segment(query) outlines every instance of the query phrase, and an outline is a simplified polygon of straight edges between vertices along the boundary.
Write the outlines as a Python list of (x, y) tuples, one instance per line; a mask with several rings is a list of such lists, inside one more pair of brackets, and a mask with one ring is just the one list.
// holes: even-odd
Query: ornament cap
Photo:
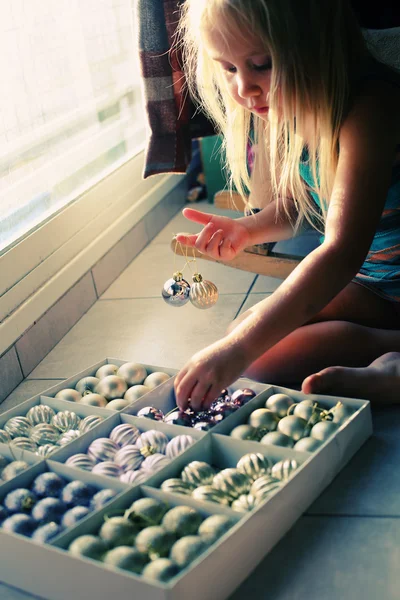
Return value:
[(183, 274), (180, 272), (178, 271), (174, 273), (173, 276), (174, 281), (178, 282), (182, 281), (183, 277)]
[(194, 280), (192, 281), (198, 283), (202, 282), (203, 278), (201, 274), (199, 273), (195, 273), (192, 278)]

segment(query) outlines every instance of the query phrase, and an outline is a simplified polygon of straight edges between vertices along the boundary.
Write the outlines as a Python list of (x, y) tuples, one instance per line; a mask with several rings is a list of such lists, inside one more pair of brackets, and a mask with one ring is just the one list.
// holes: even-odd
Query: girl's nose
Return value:
[(238, 94), (241, 98), (245, 99), (254, 96), (258, 96), (261, 91), (258, 85), (251, 81), (251, 79), (247, 77), (238, 77)]

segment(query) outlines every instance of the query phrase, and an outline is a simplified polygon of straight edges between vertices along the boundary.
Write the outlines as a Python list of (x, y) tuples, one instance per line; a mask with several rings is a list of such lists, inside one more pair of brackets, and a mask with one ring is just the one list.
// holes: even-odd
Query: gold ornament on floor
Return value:
[[(162, 289), (162, 296), (165, 302), (171, 306), (177, 307), (184, 306), (189, 300), (196, 308), (203, 309), (211, 308), (218, 301), (218, 290), (214, 283), (203, 279), (202, 275), (196, 271), (192, 276), (193, 282), (191, 286), (183, 277), (182, 271), (176, 271), (171, 279), (166, 281)], [(185, 267), (190, 265), (191, 262), (197, 263), (193, 253), (193, 259), (189, 261), (186, 254), (186, 262)], [(177, 245), (180, 242), (176, 241)]]
[(190, 288), (189, 298), (191, 303), (197, 308), (202, 309), (206, 309), (212, 307), (218, 301), (218, 290), (215, 284), (207, 280), (203, 280), (202, 275), (196, 272), (193, 276), (193, 282)]

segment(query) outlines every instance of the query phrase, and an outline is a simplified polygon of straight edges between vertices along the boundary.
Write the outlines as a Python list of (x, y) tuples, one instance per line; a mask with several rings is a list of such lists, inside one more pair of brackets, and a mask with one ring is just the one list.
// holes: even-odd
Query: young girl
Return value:
[[(385, 352), (400, 351), (400, 305), (400, 75), (372, 58), (347, 0), (187, 0), (183, 3), (180, 29), (189, 88), (221, 132), (233, 185), (244, 195), (250, 190), (249, 205), (264, 208), (257, 214), (233, 220), (185, 208), (184, 216), (204, 226), (198, 235), (179, 235), (177, 240), (217, 259), (228, 261), (249, 245), (282, 240), (294, 236), (305, 219), (322, 232), (322, 244), (306, 256), (279, 288), (236, 320), (225, 337), (194, 355), (177, 375), (175, 388), (178, 405), (186, 409), (189, 400), (196, 411), (209, 405), (222, 389), (243, 375), (257, 380), (281, 384), (299, 381), (317, 371), (334, 364), (363, 368)], [(255, 146), (255, 164), (250, 179), (246, 162), (246, 145), (250, 138)], [(317, 390), (322, 378), (315, 375), (304, 382), (303, 390), (309, 393)]]

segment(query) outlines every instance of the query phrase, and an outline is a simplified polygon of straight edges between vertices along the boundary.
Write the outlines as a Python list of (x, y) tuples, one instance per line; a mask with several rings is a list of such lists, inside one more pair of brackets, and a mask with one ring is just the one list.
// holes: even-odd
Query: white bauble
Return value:
[(321, 421), (316, 423), (311, 430), (310, 436), (322, 442), (326, 441), (328, 438), (336, 432), (338, 425), (330, 421)]
[(289, 408), (293, 403), (293, 401), (287, 394), (278, 393), (270, 396), (265, 403), (265, 407), (276, 413), (280, 417), (285, 417)]
[(311, 437), (305, 437), (301, 439), (294, 445), (294, 450), (301, 451), (309, 452), (313, 452), (319, 448), (321, 446), (322, 442), (319, 440), (315, 438)]
[(142, 365), (138, 363), (131, 362), (125, 363), (117, 370), (117, 375), (123, 378), (129, 386), (138, 385), (143, 383), (148, 374), (146, 368)]
[(127, 390), (124, 396), (124, 400), (128, 401), (129, 403), (133, 402), (137, 400), (150, 391), (151, 391), (151, 388), (143, 385), (134, 385)]
[(109, 436), (110, 439), (121, 447), (128, 445), (134, 445), (140, 436), (140, 430), (132, 424), (123, 423), (113, 428)]
[(117, 372), (119, 368), (117, 365), (111, 364), (107, 364), (102, 366), (96, 371), (95, 376), (96, 378), (101, 379), (111, 375), (115, 375)]
[(111, 410), (120, 411), (126, 408), (129, 404), (130, 403), (126, 400), (122, 399), (115, 399), (108, 402), (107, 407), (107, 408)]
[(298, 441), (304, 435), (307, 423), (307, 421), (295, 415), (290, 415), (282, 418), (278, 423), (277, 430), (289, 437), (291, 437), (294, 441)]
[(101, 395), (97, 393), (89, 393), (91, 394), (84, 395), (79, 401), (80, 404), (99, 407), (106, 407), (108, 403), (106, 399)]
[(100, 379), (97, 377), (88, 376), (81, 379), (76, 383), (75, 388), (75, 389), (83, 395), (93, 392), (97, 384), (99, 383)]
[(149, 375), (146, 378), (143, 383), (143, 385), (150, 388), (151, 389), (153, 389), (158, 386), (170, 379), (171, 376), (166, 373), (162, 372), (154, 372)]
[(76, 389), (66, 388), (65, 388), (56, 393), (55, 397), (59, 399), (60, 399), (71, 402), (79, 402), (82, 398), (82, 394), (77, 391)]
[(111, 400), (123, 398), (124, 395), (128, 387), (124, 379), (115, 375), (111, 375), (103, 378), (96, 387), (95, 390), (96, 393), (101, 395), (109, 401)]
[(293, 447), (294, 443), (293, 439), (278, 431), (268, 432), (262, 439), (261, 437), (260, 443), (268, 445), (270, 444), (273, 445), (287, 447)]

